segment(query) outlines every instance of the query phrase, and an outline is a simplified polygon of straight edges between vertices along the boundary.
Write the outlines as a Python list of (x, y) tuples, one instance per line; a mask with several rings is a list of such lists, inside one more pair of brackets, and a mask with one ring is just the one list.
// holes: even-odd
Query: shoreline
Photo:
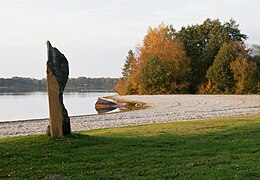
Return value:
[[(102, 114), (111, 114), (124, 112), (131, 111), (140, 110), (150, 107), (144, 103), (140, 102), (135, 102), (119, 99), (118, 99), (114, 97), (119, 95), (114, 95), (116, 96), (110, 96), (102, 97), (115, 101), (117, 103), (133, 103), (137, 105), (138, 107), (131, 109), (126, 109), (128, 108), (122, 109), (118, 110), (120, 111), (113, 112), (114, 110)], [(5, 120), (0, 120), (0, 124), (3, 123), (21, 122), (28, 121), (45, 121), (50, 119), (47, 117), (43, 118), (39, 118), (27, 119), (23, 119)], [(71, 118), (79, 118), (83, 116), (90, 116), (101, 115), (97, 113), (95, 114), (77, 115), (68, 116)], [(119, 109), (118, 107), (117, 109)]]
[[(230, 116), (239, 116), (255, 114), (260, 114), (260, 95), (141, 95), (143, 96), (135, 95), (130, 96), (113, 96), (112, 98), (117, 101), (130, 102), (139, 102), (149, 107), (144, 109), (131, 111), (102, 114), (89, 115), (71, 116), (71, 125), (72, 131), (76, 131), (85, 130), (105, 128), (119, 127), (166, 122), (172, 122), (192, 120), (206, 119)], [(35, 119), (12, 121), (4, 122), (0, 122), (0, 138), (38, 134), (44, 134), (49, 122), (47, 117), (43, 119)]]

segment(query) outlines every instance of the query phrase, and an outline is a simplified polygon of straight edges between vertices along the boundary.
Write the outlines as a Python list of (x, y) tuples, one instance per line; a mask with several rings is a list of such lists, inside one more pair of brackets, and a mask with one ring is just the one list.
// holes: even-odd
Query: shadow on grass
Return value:
[(0, 142), (0, 152), (1, 156), (0, 165), (0, 179), (12, 178), (29, 179), (40, 179), (52, 174), (58, 174), (75, 179), (158, 179), (195, 178), (193, 179), (223, 178), (234, 179), (232, 178), (260, 179), (260, 144), (259, 144), (260, 132), (259, 123), (227, 130), (194, 135), (185, 135), (167, 134), (167, 132), (152, 136), (139, 136), (120, 134), (114, 135), (113, 134), (98, 136), (88, 135), (88, 132), (78, 132), (69, 137), (58, 139), (49, 138), (43, 135), (2, 139)]

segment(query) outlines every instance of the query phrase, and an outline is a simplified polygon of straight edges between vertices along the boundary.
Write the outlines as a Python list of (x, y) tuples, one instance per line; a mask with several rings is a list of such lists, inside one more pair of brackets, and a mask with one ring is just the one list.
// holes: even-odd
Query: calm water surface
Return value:
[[(47, 92), (31, 92), (29, 93), (0, 93), (0, 121), (11, 120), (18, 120), (33, 119), (46, 118), (49, 116), (48, 103), (48, 99)], [(64, 99), (64, 103), (67, 110), (68, 110), (69, 116), (82, 115), (93, 114), (97, 114), (95, 107), (95, 103), (98, 97), (102, 97), (107, 96), (114, 95), (117, 93), (105, 92), (79, 92), (81, 93), (73, 92), (65, 93), (63, 94)]]

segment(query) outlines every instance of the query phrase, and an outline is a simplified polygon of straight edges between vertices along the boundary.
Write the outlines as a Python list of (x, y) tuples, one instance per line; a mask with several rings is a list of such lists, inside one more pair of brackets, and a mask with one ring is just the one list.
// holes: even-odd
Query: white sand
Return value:
[[(155, 95), (151, 96), (147, 95), (143, 96), (133, 95), (135, 96), (115, 96), (116, 99), (141, 102), (148, 104), (150, 107), (146, 109), (119, 113), (98, 115), (85, 116), (71, 117), (71, 127), (73, 131), (115, 127), (130, 126), (163, 122), (170, 122), (188, 120), (203, 119), (219, 117), (234, 116), (256, 114), (260, 114), (260, 95)], [(0, 122), (0, 138), (12, 136), (16, 136), (38, 134), (43, 134), (48, 124), (48, 119), (43, 119), (41, 120), (34, 120), (11, 122)]]

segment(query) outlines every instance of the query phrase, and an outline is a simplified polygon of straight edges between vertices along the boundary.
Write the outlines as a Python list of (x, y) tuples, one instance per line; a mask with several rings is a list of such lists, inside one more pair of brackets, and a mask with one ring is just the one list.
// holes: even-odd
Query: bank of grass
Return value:
[(260, 179), (260, 114), (255, 116), (237, 117), (195, 121), (156, 124), (133, 127), (107, 129), (76, 132), (70, 137), (59, 139), (53, 139), (49, 138), (44, 135), (0, 139), (0, 179), (41, 179), (45, 177), (58, 177), (72, 179), (237, 179)]

